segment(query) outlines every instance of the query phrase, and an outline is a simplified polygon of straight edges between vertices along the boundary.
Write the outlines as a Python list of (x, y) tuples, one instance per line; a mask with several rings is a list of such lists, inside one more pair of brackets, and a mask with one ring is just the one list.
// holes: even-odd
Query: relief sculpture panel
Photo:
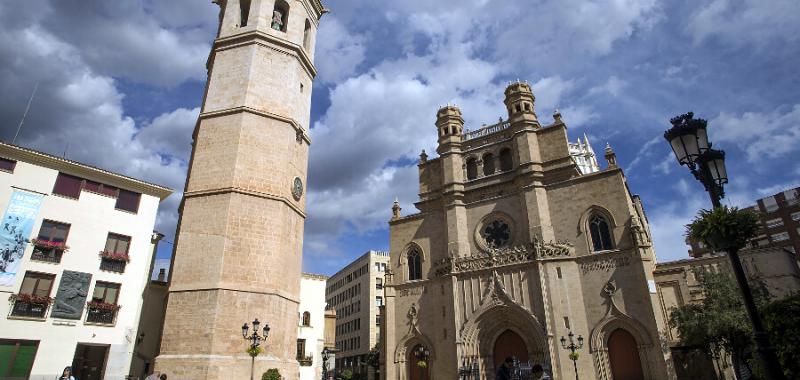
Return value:
[(53, 309), (51, 314), (53, 318), (76, 319), (80, 319), (82, 315), (83, 310), (89, 290), (92, 275), (89, 273), (70, 271), (64, 270), (55, 299)]

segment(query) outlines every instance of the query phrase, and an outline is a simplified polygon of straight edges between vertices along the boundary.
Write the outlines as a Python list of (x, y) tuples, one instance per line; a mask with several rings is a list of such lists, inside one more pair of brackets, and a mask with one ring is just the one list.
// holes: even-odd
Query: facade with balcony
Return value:
[[(326, 342), (326, 328), (330, 328), (326, 322), (326, 310), (325, 291), (327, 276), (315, 274), (303, 273), (300, 286), (300, 301), (298, 313), (298, 335), (296, 357), (300, 366), (300, 380), (319, 380), (322, 376), (322, 353), (325, 348), (333, 349), (332, 342)], [(332, 373), (332, 363), (327, 362), (328, 373)]]
[(4, 212), (0, 233), (0, 290), (8, 300), (0, 311), (5, 317), (0, 320), (0, 361), (6, 365), (0, 367), (0, 378), (54, 379), (68, 365), (73, 366), (77, 379), (125, 379), (130, 367), (142, 301), (142, 293), (149, 278), (156, 241), (153, 231), (159, 202), (172, 193), (170, 189), (44, 153), (0, 142), (0, 208)]

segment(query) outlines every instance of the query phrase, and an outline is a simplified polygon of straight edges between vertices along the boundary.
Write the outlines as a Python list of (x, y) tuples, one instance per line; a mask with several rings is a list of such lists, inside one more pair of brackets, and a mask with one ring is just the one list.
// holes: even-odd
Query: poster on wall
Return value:
[(0, 225), (0, 287), (12, 287), (30, 235), (41, 206), (43, 195), (18, 190), (14, 190)]

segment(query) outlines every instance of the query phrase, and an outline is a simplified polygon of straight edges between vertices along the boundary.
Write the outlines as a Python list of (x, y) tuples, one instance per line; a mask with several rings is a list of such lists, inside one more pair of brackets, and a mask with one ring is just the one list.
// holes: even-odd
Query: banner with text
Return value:
[(43, 195), (26, 192), (18, 190), (14, 190), (0, 225), (0, 287), (10, 287), (14, 285), (15, 277), (23, 256), (30, 235), (41, 206)]

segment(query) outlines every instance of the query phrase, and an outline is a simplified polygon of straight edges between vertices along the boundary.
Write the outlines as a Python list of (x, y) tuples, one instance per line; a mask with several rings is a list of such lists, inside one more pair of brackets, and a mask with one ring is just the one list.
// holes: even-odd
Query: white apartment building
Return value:
[(328, 279), (326, 294), (328, 304), (336, 310), (337, 317), (336, 324), (336, 368), (341, 371), (348, 369), (355, 373), (367, 373), (370, 380), (374, 378), (373, 370), (367, 366), (367, 356), (369, 352), (379, 341), (380, 322), (379, 307), (383, 305), (384, 299), (383, 287), (384, 283), (384, 275), (389, 259), (389, 251), (368, 251)]
[(172, 193), (171, 189), (22, 147), (0, 143), (0, 208), (4, 214), (0, 230), (0, 290), (9, 300), (0, 307), (0, 375), (2, 379), (53, 380), (67, 366), (73, 367), (75, 377), (81, 380), (123, 380), (128, 373), (137, 333), (143, 291), (148, 280), (157, 236), (153, 231), (159, 202)]
[(319, 380), (322, 375), (322, 352), (325, 347), (325, 314), (326, 308), (325, 291), (327, 276), (303, 273), (301, 278), (300, 291), (298, 338), (297, 343), (297, 359), (300, 364), (300, 380)]

